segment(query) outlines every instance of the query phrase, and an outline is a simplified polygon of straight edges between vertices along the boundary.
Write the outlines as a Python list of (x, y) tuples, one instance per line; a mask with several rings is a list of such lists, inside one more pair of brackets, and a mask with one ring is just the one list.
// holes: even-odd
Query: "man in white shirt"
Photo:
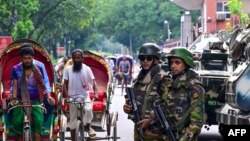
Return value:
[[(83, 59), (83, 54), (82, 50), (78, 49), (75, 49), (72, 53), (72, 55), (73, 65), (66, 68), (63, 75), (64, 83), (64, 88), (66, 96), (71, 98), (75, 98), (79, 97), (84, 98), (85, 103), (84, 106), (84, 112), (83, 121), (86, 127), (85, 129), (88, 131), (89, 135), (90, 138), (94, 138), (96, 135), (95, 131), (92, 129), (90, 125), (93, 118), (93, 108), (92, 110), (93, 105), (90, 98), (89, 94), (89, 90), (92, 89), (94, 90), (94, 98), (98, 100), (98, 93), (95, 78), (92, 71), (91, 70), (88, 66), (82, 63)], [(77, 108), (72, 103), (70, 106), (70, 120), (69, 125), (71, 132), (71, 136), (73, 141), (76, 140), (75, 137), (75, 132), (77, 120)]]

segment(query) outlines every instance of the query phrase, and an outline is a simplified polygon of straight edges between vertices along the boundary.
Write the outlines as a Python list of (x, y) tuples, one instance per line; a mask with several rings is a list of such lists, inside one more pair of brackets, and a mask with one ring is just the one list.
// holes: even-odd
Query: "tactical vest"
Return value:
[(156, 65), (147, 73), (141, 81), (137, 80), (136, 80), (134, 84), (134, 88), (135, 96), (140, 114), (142, 119), (147, 118), (149, 118), (151, 110), (153, 110), (154, 102), (155, 100), (160, 99), (160, 97), (157, 91), (158, 90), (158, 86), (162, 77), (167, 74), (162, 70), (160, 65)]
[[(193, 95), (191, 89), (194, 85), (201, 86), (201, 84), (197, 77), (196, 73), (191, 70), (188, 70), (188, 72), (180, 76), (174, 80), (173, 81), (171, 86), (170, 86), (168, 95), (164, 97), (165, 104), (167, 109), (166, 108), (167, 113), (166, 114), (167, 118), (173, 119), (170, 121), (174, 122), (177, 131), (182, 131), (184, 127), (186, 127), (190, 122), (190, 118), (189, 116), (195, 107), (196, 106), (191, 106), (191, 98)], [(202, 97), (206, 91), (202, 91)], [(203, 89), (202, 86), (201, 89)], [(203, 116), (205, 115), (200, 115)]]

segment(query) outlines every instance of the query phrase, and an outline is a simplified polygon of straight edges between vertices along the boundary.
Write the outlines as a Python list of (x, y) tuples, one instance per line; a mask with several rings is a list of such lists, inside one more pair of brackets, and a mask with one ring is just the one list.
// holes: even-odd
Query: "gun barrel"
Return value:
[(171, 128), (170, 127), (170, 126), (167, 120), (166, 119), (165, 115), (164, 114), (160, 105), (156, 105), (154, 108), (155, 113), (157, 118), (160, 123), (160, 124), (164, 130), (164, 133), (170, 137), (171, 141), (176, 141), (175, 135), (174, 134)]
[(143, 130), (141, 126), (142, 125), (137, 124), (141, 119), (139, 113), (138, 108), (135, 97), (133, 89), (134, 88), (128, 87), (127, 86), (126, 91), (127, 95), (130, 103), (131, 104), (134, 116), (137, 129), (139, 131), (140, 137), (140, 141), (143, 141), (144, 136), (143, 134)]

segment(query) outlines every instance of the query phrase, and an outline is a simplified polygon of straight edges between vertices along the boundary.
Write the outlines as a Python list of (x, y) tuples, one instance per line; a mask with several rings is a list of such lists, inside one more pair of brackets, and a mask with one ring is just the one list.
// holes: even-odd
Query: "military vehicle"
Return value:
[(218, 131), (218, 123), (216, 119), (216, 112), (225, 102), (225, 83), (229, 77), (233, 70), (233, 65), (229, 58), (229, 51), (226, 47), (225, 42), (229, 39), (230, 35), (228, 32), (223, 31), (218, 34), (214, 35), (208, 34), (203, 35), (192, 44), (188, 49), (192, 52), (195, 62), (195, 70), (198, 74), (201, 82), (206, 91), (205, 100), (205, 112), (206, 110), (205, 124), (202, 129), (202, 131), (199, 136), (199, 140), (205, 141), (208, 140), (223, 140)]
[(226, 84), (225, 103), (217, 112), (217, 121), (219, 122), (220, 128), (220, 133), (222, 134), (226, 126), (235, 125), (250, 125), (250, 90), (249, 86), (250, 78), (250, 42), (250, 26), (249, 24), (246, 28), (242, 29), (236, 29), (232, 35), (232, 36), (229, 43), (229, 49), (230, 53), (229, 54), (232, 59), (234, 70), (233, 74), (230, 76)]

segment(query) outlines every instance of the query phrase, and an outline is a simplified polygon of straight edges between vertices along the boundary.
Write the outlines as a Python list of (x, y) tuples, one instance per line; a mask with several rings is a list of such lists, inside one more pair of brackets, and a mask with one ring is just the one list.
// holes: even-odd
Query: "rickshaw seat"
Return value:
[[(101, 111), (105, 110), (106, 100), (107, 97), (106, 92), (102, 92), (104, 91), (100, 92), (99, 90), (98, 95), (98, 100), (94, 101), (93, 106), (93, 111)], [(94, 92), (92, 90), (90, 93), (90, 97), (92, 100), (94, 96)]]

